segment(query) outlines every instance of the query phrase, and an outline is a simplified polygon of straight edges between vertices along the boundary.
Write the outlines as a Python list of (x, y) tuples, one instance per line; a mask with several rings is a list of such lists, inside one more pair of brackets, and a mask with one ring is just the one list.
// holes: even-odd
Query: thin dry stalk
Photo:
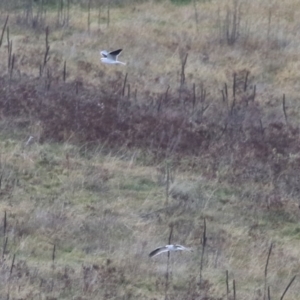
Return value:
[(201, 83), (200, 88), (200, 100), (202, 103), (205, 102), (206, 96), (206, 89), (204, 87), (203, 83)]
[(39, 4), (36, 20), (37, 18), (37, 26), (39, 22), (40, 24), (40, 26), (45, 23), (47, 9), (45, 7), (44, 9), (45, 0), (41, 0), (43, 1), (40, 1), (40, 6)]
[(15, 54), (13, 54), (11, 59), (10, 74), (10, 81), (12, 78), (13, 71), (14, 67), (15, 59)]
[(185, 82), (185, 68), (188, 56), (188, 53), (187, 53), (181, 63), (181, 67), (180, 82), (180, 87), (181, 89), (184, 84)]
[(88, 16), (87, 20), (88, 32), (90, 35), (90, 29), (91, 19), (91, 15), (90, 17), (91, 13), (91, 0), (89, 0), (88, 3)]
[(169, 197), (169, 193), (170, 177), (170, 171), (169, 166), (170, 165), (166, 164), (166, 199), (165, 206), (169, 205), (168, 204)]
[(8, 239), (7, 235), (6, 237), (7, 223), (7, 215), (5, 210), (4, 214), (3, 227), (3, 246), (2, 257), (2, 261), (3, 261), (6, 250)]
[(134, 94), (134, 100), (136, 103), (137, 99), (137, 89), (135, 89)]
[(65, 83), (66, 79), (66, 74), (67, 76), (66, 71), (66, 59), (64, 62), (63, 75), (63, 80)]
[(268, 267), (269, 261), (273, 246), (273, 243), (271, 243), (270, 246), (266, 262), (264, 273), (264, 295), (263, 299), (265, 300), (266, 299), (267, 285), (267, 279)]
[(102, 7), (101, 3), (99, 3), (98, 10), (98, 19), (97, 17), (98, 30), (100, 28), (101, 18), (101, 7)]
[(201, 288), (202, 280), (202, 275), (203, 265), (204, 255), (206, 244), (207, 239), (206, 232), (206, 219), (204, 218), (203, 228), (202, 241), (202, 249), (200, 261), (200, 274), (199, 285)]
[(248, 77), (250, 73), (247, 69), (247, 71), (245, 76), (244, 87), (244, 92), (246, 92), (248, 85)]
[(232, 9), (228, 8), (227, 7), (226, 18), (224, 22), (224, 29), (226, 37), (227, 43), (229, 45), (234, 45), (237, 40), (239, 37), (240, 26), (241, 12), (241, 6), (239, 2), (239, 0), (233, 0), (233, 7)]
[(8, 51), (9, 53), (10, 39), (10, 33), (9, 35), (10, 31), (9, 33), (9, 27), (7, 27), (6, 32), (7, 41)]
[(126, 73), (124, 80), (122, 92), (122, 96), (126, 95), (125, 94), (125, 91), (127, 80), (128, 73)]
[(165, 99), (164, 101), (167, 105), (168, 99), (168, 93), (170, 88), (169, 84), (165, 93)]
[(196, 4), (196, 0), (193, 0), (194, 14), (196, 27), (196, 31), (197, 35), (199, 31), (199, 17), (197, 8)]
[(229, 277), (228, 270), (226, 270), (226, 291), (227, 299), (229, 299)]
[(10, 41), (8, 45), (8, 70), (10, 70), (12, 58), (12, 41)]
[(268, 286), (268, 300), (272, 300), (271, 299), (270, 286)]
[[(166, 155), (166, 157), (170, 157), (175, 152), (177, 147), (180, 143), (182, 135), (182, 130), (180, 129), (178, 134), (173, 138), (170, 141), (170, 143), (168, 143)], [(179, 128), (180, 128), (183, 126), (181, 125)]]
[(46, 91), (49, 91), (51, 86), (52, 80), (52, 75), (50, 70), (48, 68), (47, 73), (47, 75), (45, 81), (45, 87)]
[(23, 12), (25, 19), (27, 25), (29, 22), (29, 20), (30, 16), (32, 20), (33, 19), (32, 2), (29, 2), (28, 5), (27, 4), (24, 8), (24, 12)]
[(193, 111), (194, 113), (194, 109), (196, 104), (196, 87), (194, 82), (193, 84), (193, 98), (192, 103), (193, 107)]
[(183, 89), (185, 82), (185, 68), (188, 56), (188, 52), (183, 59), (181, 61), (181, 68), (180, 79), (179, 96), (179, 101), (182, 102), (181, 96), (183, 91)]
[(57, 10), (57, 24), (59, 27), (60, 21), (60, 7), (61, 7), (58, 3)]
[(222, 91), (221, 89), (222, 97), (223, 102), (227, 101), (226, 100), (225, 94), (223, 89)]
[(47, 50), (49, 47), (49, 27), (47, 26), (45, 30), (45, 44)]
[(79, 91), (79, 83), (77, 80), (75, 83), (75, 94), (78, 95)]
[[(78, 115), (79, 117), (79, 101), (78, 97), (76, 97), (75, 104), (75, 122), (77, 130), (79, 129), (80, 125)], [(76, 96), (78, 93), (78, 85), (76, 85)]]
[(4, 239), (3, 250), (2, 255), (2, 259), (3, 261), (4, 257), (6, 250), (8, 241), (8, 237), (6, 236)]
[(283, 299), (288, 290), (292, 284), (296, 277), (296, 274), (291, 280), (285, 289), (280, 299), (280, 300), (284, 300)]
[(209, 104), (205, 106), (204, 104), (206, 99), (206, 90), (203, 85), (203, 83), (201, 83), (200, 88), (200, 101), (202, 106), (201, 109), (201, 116), (203, 116), (204, 112), (208, 109), (209, 105)]
[(285, 93), (284, 95), (283, 93), (282, 105), (285, 118), (286, 124), (288, 123), (286, 109), (286, 108)]
[(4, 211), (4, 215), (3, 226), (3, 236), (5, 237), (6, 236), (7, 222), (7, 215), (6, 211)]
[(160, 97), (158, 101), (157, 112), (159, 114), (161, 108), (162, 102), (162, 97)]
[(271, 29), (272, 13), (272, 7), (269, 7), (268, 16), (268, 20), (267, 35), (267, 45), (266, 58), (268, 55), (269, 51), (268, 51), (270, 43), (270, 33)]
[(2, 45), (2, 43), (4, 35), (5, 30), (8, 22), (9, 16), (10, 15), (7, 15), (4, 25), (2, 29), (0, 40), (0, 48)]
[(252, 97), (251, 96), (253, 103), (255, 101), (256, 93), (256, 85), (254, 85)]
[(40, 76), (42, 76), (44, 70), (46, 66), (46, 65), (50, 58), (49, 53), (50, 48), (49, 43), (49, 39), (48, 41), (49, 35), (49, 27), (47, 26), (45, 30), (45, 51), (44, 56), (43, 65), (44, 66), (40, 67)]
[(236, 289), (235, 280), (233, 280), (233, 300), (236, 300)]
[(51, 288), (51, 292), (53, 291), (54, 283), (54, 277), (55, 261), (56, 250), (56, 246), (54, 243), (53, 247), (52, 256), (52, 279)]
[(15, 260), (15, 255), (14, 253), (13, 257), (10, 269), (10, 273), (9, 278), (9, 280), (12, 274), (13, 269)]
[(70, 14), (70, 1), (72, 0), (67, 0), (67, 12), (66, 21), (66, 25), (69, 26)]
[(127, 97), (129, 101), (130, 99), (130, 84), (127, 84)]
[(58, 11), (58, 25), (63, 25), (65, 21), (64, 18), (64, 1), (62, 0), (60, 0), (60, 3)]
[[(170, 271), (169, 273), (170, 265), (170, 252), (168, 252), (167, 265), (166, 275), (165, 290), (165, 300), (169, 299), (168, 298), (169, 281), (170, 277)], [(171, 224), (170, 227), (170, 231), (168, 240), (168, 244), (170, 245), (172, 240), (173, 230), (173, 224)]]
[(222, 89), (222, 98), (223, 102), (226, 102), (227, 108), (229, 111), (228, 104), (228, 90), (227, 85), (228, 84), (224, 83), (224, 89)]
[(110, 1), (108, 1), (107, 4), (107, 29), (109, 27), (110, 23)]
[(260, 128), (262, 136), (264, 137), (264, 132), (265, 130), (262, 123), (262, 121), (260, 118), (259, 122), (260, 120)]
[(227, 130), (228, 124), (228, 122), (225, 122), (225, 124), (222, 130), (220, 136), (216, 139), (218, 140), (222, 137)]
[(231, 115), (233, 112), (234, 106), (235, 108), (236, 98), (236, 73), (234, 73), (233, 78), (233, 88), (232, 86), (233, 92), (233, 100), (231, 108), (231, 113), (230, 111)]
[(52, 256), (52, 260), (54, 266), (55, 260), (56, 250), (56, 246), (54, 243), (53, 247)]

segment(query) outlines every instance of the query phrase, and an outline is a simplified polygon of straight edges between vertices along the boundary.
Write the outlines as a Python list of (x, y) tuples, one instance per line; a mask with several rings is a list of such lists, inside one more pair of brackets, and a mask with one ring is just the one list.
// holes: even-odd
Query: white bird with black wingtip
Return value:
[(157, 248), (151, 252), (150, 251), (149, 257), (153, 257), (165, 252), (185, 251), (187, 251), (192, 252), (192, 249), (184, 247), (184, 246), (176, 244), (173, 245), (168, 245)]
[(126, 65), (126, 63), (119, 61), (118, 62), (118, 57), (122, 50), (123, 49), (119, 49), (117, 50), (113, 50), (115, 51), (108, 52), (105, 50), (101, 51), (100, 53), (102, 56), (101, 61), (106, 64), (119, 64)]

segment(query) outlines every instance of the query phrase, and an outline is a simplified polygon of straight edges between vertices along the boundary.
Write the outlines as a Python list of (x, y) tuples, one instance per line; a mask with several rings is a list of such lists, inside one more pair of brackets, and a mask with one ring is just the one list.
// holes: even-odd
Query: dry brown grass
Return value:
[[(266, 194), (263, 185), (251, 183), (251, 188), (237, 187), (206, 179), (200, 175), (189, 173), (175, 173), (175, 181), (170, 193), (169, 208), (164, 207), (165, 187), (161, 180), (161, 171), (153, 167), (147, 167), (132, 161), (129, 157), (121, 160), (111, 155), (103, 155), (89, 151), (85, 153), (76, 146), (64, 145), (33, 144), (25, 149), (19, 139), (9, 138), (2, 128), (1, 142), (2, 158), (1, 212), (7, 211), (7, 229), (8, 245), (1, 266), (2, 279), (1, 294), (9, 292), (10, 298), (51, 296), (58, 299), (85, 298), (91, 299), (146, 298), (162, 298), (164, 291), (165, 257), (161, 256), (151, 261), (146, 255), (155, 246), (166, 243), (171, 223), (174, 227), (173, 240), (195, 248), (192, 254), (185, 253), (172, 256), (172, 282), (169, 292), (172, 299), (203, 299), (205, 294), (214, 299), (225, 298), (225, 270), (229, 270), (230, 280), (236, 278), (238, 296), (247, 299), (253, 294), (259, 297), (263, 288), (263, 272), (270, 241), (275, 245), (270, 259), (268, 283), (271, 287), (273, 296), (281, 294), (291, 276), (297, 273), (298, 241), (297, 213), (293, 210), (288, 210), (291, 200), (278, 207), (273, 205), (267, 208), (256, 198), (258, 193)], [(199, 291), (196, 284), (199, 273), (199, 255), (204, 216), (207, 222), (207, 246), (205, 250), (203, 277), (207, 286)], [(289, 299), (296, 299), (299, 282), (289, 292)], [(9, 280), (11, 260), (14, 253), (17, 257)], [(55, 243), (56, 252), (53, 268), (52, 251)]]
[[(263, 3), (256, 1), (196, 1), (198, 25), (195, 20), (195, 5), (177, 6), (165, 1), (149, 1), (138, 4), (129, 0), (127, 6), (110, 8), (110, 24), (107, 28), (106, 7), (102, 7), (100, 25), (97, 8), (91, 11), (90, 33), (87, 29), (87, 10), (71, 6), (69, 26), (56, 26), (57, 12), (49, 10), (46, 19), (37, 27), (25, 23), (21, 11), (10, 12), (9, 26), (15, 60), (12, 78), (7, 71), (7, 38), (0, 49), (0, 84), (1, 214), (7, 213), (7, 227), (4, 236), (4, 221), (0, 223), (2, 250), (7, 237), (7, 244), (0, 265), (0, 291), (10, 299), (165, 299), (166, 256), (150, 260), (147, 255), (155, 247), (167, 243), (170, 227), (174, 227), (172, 241), (193, 247), (193, 254), (177, 253), (171, 256), (172, 274), (168, 292), (170, 299), (226, 299), (225, 270), (229, 271), (230, 287), (229, 299), (233, 298), (232, 279), (236, 282), (237, 299), (264, 299), (264, 269), (270, 244), (275, 243), (269, 261), (267, 284), (271, 289), (271, 299), (279, 299), (289, 281), (299, 271), (299, 138), (298, 79), (300, 9), (298, 2), (292, 0)], [(122, 60), (128, 63), (125, 68), (100, 65), (98, 50), (123, 47)], [(204, 217), (207, 225), (207, 242), (204, 255), (203, 284), (198, 286)], [(40, 77), (39, 70), (45, 51), (45, 26), (49, 26), (50, 59)], [(226, 35), (226, 27), (232, 34), (232, 16), (236, 4), (239, 20), (239, 34), (229, 41)], [(297, 277), (284, 299), (298, 300), (299, 282)], [(166, 164), (171, 170), (169, 197), (166, 207)], [(186, 54), (185, 82), (180, 85), (181, 65)], [(122, 95), (125, 73), (132, 94)], [(67, 83), (62, 81), (63, 62), (67, 60)], [(282, 107), (282, 94), (286, 97), (286, 121)], [(33, 144), (25, 146), (29, 134), (35, 137)], [(0, 20), (3, 25), (8, 11), (2, 10)], [(193, 83), (196, 89), (196, 102), (193, 108)], [(229, 97), (222, 98), (227, 83)], [(236, 86), (233, 92), (234, 75)], [(11, 270), (14, 253), (15, 261)]]

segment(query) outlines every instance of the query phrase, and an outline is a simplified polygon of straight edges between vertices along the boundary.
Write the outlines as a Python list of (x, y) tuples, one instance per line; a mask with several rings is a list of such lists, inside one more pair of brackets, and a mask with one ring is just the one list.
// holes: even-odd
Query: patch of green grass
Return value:
[(131, 178), (128, 180), (126, 180), (120, 184), (120, 189), (123, 190), (127, 190), (139, 192), (143, 192), (152, 190), (152, 189), (157, 187), (157, 183), (150, 179), (146, 178), (141, 178), (137, 177), (139, 178)]
[(297, 221), (292, 215), (282, 209), (280, 210), (267, 212), (264, 216), (264, 219), (267, 225), (274, 227), (274, 228), (283, 226), (281, 225), (284, 224), (295, 224)]
[(221, 202), (224, 201), (228, 201), (228, 197), (229, 198), (234, 195), (235, 195), (235, 191), (231, 188), (227, 187), (221, 187), (223, 188), (218, 188), (215, 193), (216, 194), (214, 194), (217, 199)]
[(170, 0), (171, 2), (172, 3), (178, 5), (186, 5), (191, 3), (193, 1), (191, 0)]
[(281, 231), (282, 236), (285, 237), (292, 237), (292, 238), (300, 240), (300, 226), (298, 225), (285, 225), (283, 229)]

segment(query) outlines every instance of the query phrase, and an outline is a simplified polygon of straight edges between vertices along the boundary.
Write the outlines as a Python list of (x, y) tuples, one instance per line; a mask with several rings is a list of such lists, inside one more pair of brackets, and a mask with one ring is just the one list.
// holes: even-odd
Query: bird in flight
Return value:
[(105, 50), (101, 51), (100, 54), (102, 55), (101, 60), (103, 63), (108, 64), (119, 64), (126, 65), (126, 63), (122, 62), (117, 60), (120, 53), (121, 53), (122, 49), (119, 49), (114, 51), (108, 52)]
[(168, 245), (157, 248), (151, 252), (150, 251), (149, 257), (153, 257), (160, 254), (165, 252), (178, 251), (192, 251), (192, 250), (181, 245), (177, 245), (176, 244), (172, 245)]

